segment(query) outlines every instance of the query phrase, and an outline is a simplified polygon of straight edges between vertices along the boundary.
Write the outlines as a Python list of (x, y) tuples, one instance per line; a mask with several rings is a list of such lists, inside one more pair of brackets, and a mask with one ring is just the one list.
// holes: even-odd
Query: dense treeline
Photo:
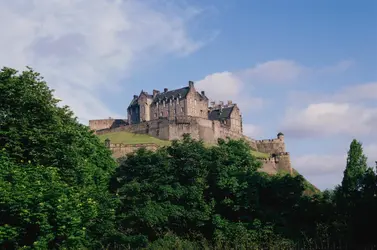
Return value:
[(301, 175), (292, 176), (283, 173), (273, 176), (258, 171), (262, 164), (251, 155), (248, 145), (242, 141), (220, 140), (217, 146), (205, 147), (201, 141), (192, 140), (189, 136), (155, 152), (140, 150), (116, 162), (112, 158), (110, 152), (88, 128), (80, 124), (67, 107), (60, 107), (40, 75), (30, 69), (21, 73), (6, 67), (0, 73), (0, 249), (244, 249), (292, 249), (298, 246), (307, 250), (312, 246), (328, 249), (335, 244), (343, 248), (358, 249), (376, 244), (373, 228), (376, 223), (376, 169), (367, 166), (361, 143), (353, 139), (349, 150), (342, 183), (333, 190), (312, 194), (305, 193), (306, 182)]

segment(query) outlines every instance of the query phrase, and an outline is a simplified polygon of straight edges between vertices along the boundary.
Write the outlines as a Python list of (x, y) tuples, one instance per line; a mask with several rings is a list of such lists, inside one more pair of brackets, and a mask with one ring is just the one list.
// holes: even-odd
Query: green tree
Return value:
[[(13, 69), (3, 68), (0, 72), (0, 146), (2, 157), (0, 164), (0, 187), (0, 218), (11, 218), (4, 227), (5, 222), (0, 219), (0, 225), (6, 231), (1, 231), (0, 245), (7, 241), (8, 245), (23, 245), (30, 246), (38, 242), (42, 242), (50, 247), (71, 246), (76, 243), (75, 248), (91, 247), (105, 242), (113, 232), (113, 225), (112, 221), (116, 201), (108, 191), (108, 182), (116, 164), (109, 151), (87, 127), (79, 123), (67, 106), (60, 107), (52, 92), (39, 74), (30, 69), (20, 73)], [(58, 204), (60, 199), (62, 203)]]
[(343, 194), (347, 196), (356, 191), (360, 190), (362, 186), (362, 182), (368, 167), (367, 164), (367, 157), (363, 153), (362, 144), (354, 139), (351, 143), (350, 148), (348, 152), (347, 163), (344, 173), (343, 179), (341, 185)]
[[(302, 177), (293, 178), (288, 176), (276, 177), (271, 177), (258, 171), (262, 164), (250, 154), (250, 148), (244, 141), (236, 140), (219, 140), (218, 145), (211, 147), (205, 147), (203, 142), (194, 140), (186, 135), (182, 141), (174, 141), (171, 146), (163, 148), (153, 152), (142, 149), (133, 154), (128, 155), (121, 163), (112, 180), (112, 190), (119, 195), (122, 202), (118, 212), (119, 220), (119, 226), (124, 234), (128, 235), (130, 240), (143, 234), (148, 241), (156, 242), (153, 246), (164, 244), (174, 239), (174, 244), (178, 244), (175, 237), (181, 239), (180, 243), (186, 242), (200, 242), (204, 241), (216, 248), (238, 247), (240, 249), (256, 246), (270, 247), (277, 242), (283, 242), (283, 238), (276, 234), (274, 223), (289, 225), (290, 213), (302, 195), (303, 187)], [(284, 220), (277, 219), (283, 211)], [(165, 238), (167, 234), (172, 234), (173, 238)], [(134, 241), (128, 244), (135, 246)]]

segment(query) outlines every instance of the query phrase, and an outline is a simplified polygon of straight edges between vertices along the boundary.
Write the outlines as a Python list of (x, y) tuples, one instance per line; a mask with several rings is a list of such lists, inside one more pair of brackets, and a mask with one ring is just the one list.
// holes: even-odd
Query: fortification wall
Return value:
[(256, 140), (255, 142), (257, 151), (265, 153), (276, 154), (284, 152), (286, 152), (285, 144), (284, 140), (280, 139), (268, 139), (266, 140)]
[(125, 156), (130, 153), (134, 152), (139, 149), (141, 148), (145, 148), (148, 150), (154, 151), (158, 149), (159, 146), (155, 144), (152, 143), (148, 144), (130, 144), (114, 143), (110, 143), (110, 145), (109, 149), (112, 151), (113, 157), (118, 158)]
[[(259, 159), (262, 163), (262, 167), (259, 171), (265, 172), (269, 174), (276, 174), (279, 170), (283, 170), (287, 171), (291, 173), (292, 171), (291, 166), (290, 168), (289, 154), (282, 154), (277, 158), (273, 157), (266, 159)], [(125, 156), (130, 153), (134, 152), (141, 148), (146, 148), (147, 150), (156, 151), (159, 147), (159, 145), (153, 143), (139, 144), (132, 144), (114, 143), (110, 143), (109, 148), (112, 152), (113, 158), (119, 158)]]
[(262, 162), (262, 166), (260, 170), (259, 171), (265, 172), (269, 174), (276, 174), (278, 171), (278, 167), (276, 163), (275, 158), (269, 158), (267, 159), (258, 159)]
[(91, 130), (96, 130), (109, 129), (117, 122), (115, 121), (120, 119), (116, 119), (108, 118), (110, 119), (106, 119), (90, 120), (89, 122), (89, 126)]
[(114, 128), (110, 128), (97, 131), (96, 132), (97, 135), (105, 134), (109, 133), (118, 132), (123, 132), (121, 131), (142, 134), (148, 134), (154, 137), (159, 138), (165, 140), (169, 140), (169, 121), (166, 117), (165, 119), (161, 119), (153, 120), (146, 122), (124, 126)]
[[(178, 116), (173, 119), (165, 118), (156, 119), (142, 123), (134, 124), (112, 128), (110, 124), (112, 124), (114, 119), (108, 119), (95, 123), (97, 121), (92, 121), (92, 126), (102, 129), (95, 132), (99, 135), (103, 134), (123, 131), (128, 132), (142, 134), (148, 134), (154, 137), (165, 140), (173, 140), (182, 138), (183, 134), (187, 133), (191, 134), (191, 137), (195, 139), (200, 139), (207, 143), (216, 143), (219, 138), (225, 139), (229, 137), (235, 139), (245, 139), (253, 149), (257, 150), (260, 148), (265, 151), (260, 152), (268, 152), (269, 148), (273, 148), (272, 143), (264, 143), (271, 146), (263, 146), (258, 148), (257, 141), (247, 137), (240, 133), (229, 129), (228, 127), (218, 121), (214, 121), (199, 117), (183, 116)], [(260, 145), (265, 144), (259, 142)]]
[(277, 169), (285, 171), (291, 174), (292, 174), (292, 170), (293, 172), (291, 165), (290, 156), (288, 152), (283, 152), (276, 155)]

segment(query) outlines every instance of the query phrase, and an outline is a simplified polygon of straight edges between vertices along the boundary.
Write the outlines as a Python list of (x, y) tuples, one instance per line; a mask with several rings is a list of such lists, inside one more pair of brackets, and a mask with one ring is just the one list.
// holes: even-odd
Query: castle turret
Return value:
[(280, 131), (277, 135), (277, 138), (282, 141), (284, 141), (284, 134), (281, 132)]

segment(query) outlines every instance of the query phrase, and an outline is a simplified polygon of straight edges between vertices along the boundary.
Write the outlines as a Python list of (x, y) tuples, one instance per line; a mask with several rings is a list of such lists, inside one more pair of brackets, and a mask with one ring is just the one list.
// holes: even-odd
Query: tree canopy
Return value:
[(341, 184), (334, 189), (314, 194), (306, 193), (307, 183), (301, 175), (279, 174), (269, 175), (260, 171), (261, 164), (250, 152), (249, 146), (243, 140), (219, 140), (218, 145), (209, 147), (187, 135), (181, 140), (154, 152), (142, 149), (128, 155), (118, 162), (112, 158), (111, 153), (89, 129), (80, 123), (67, 106), (61, 106), (41, 76), (29, 68), (23, 72), (4, 67), (0, 72), (0, 249), (291, 249), (295, 247), (306, 249), (363, 249), (377, 244), (373, 229), (377, 221), (377, 187), (376, 170), (368, 165), (361, 143), (356, 140), (351, 142)]

